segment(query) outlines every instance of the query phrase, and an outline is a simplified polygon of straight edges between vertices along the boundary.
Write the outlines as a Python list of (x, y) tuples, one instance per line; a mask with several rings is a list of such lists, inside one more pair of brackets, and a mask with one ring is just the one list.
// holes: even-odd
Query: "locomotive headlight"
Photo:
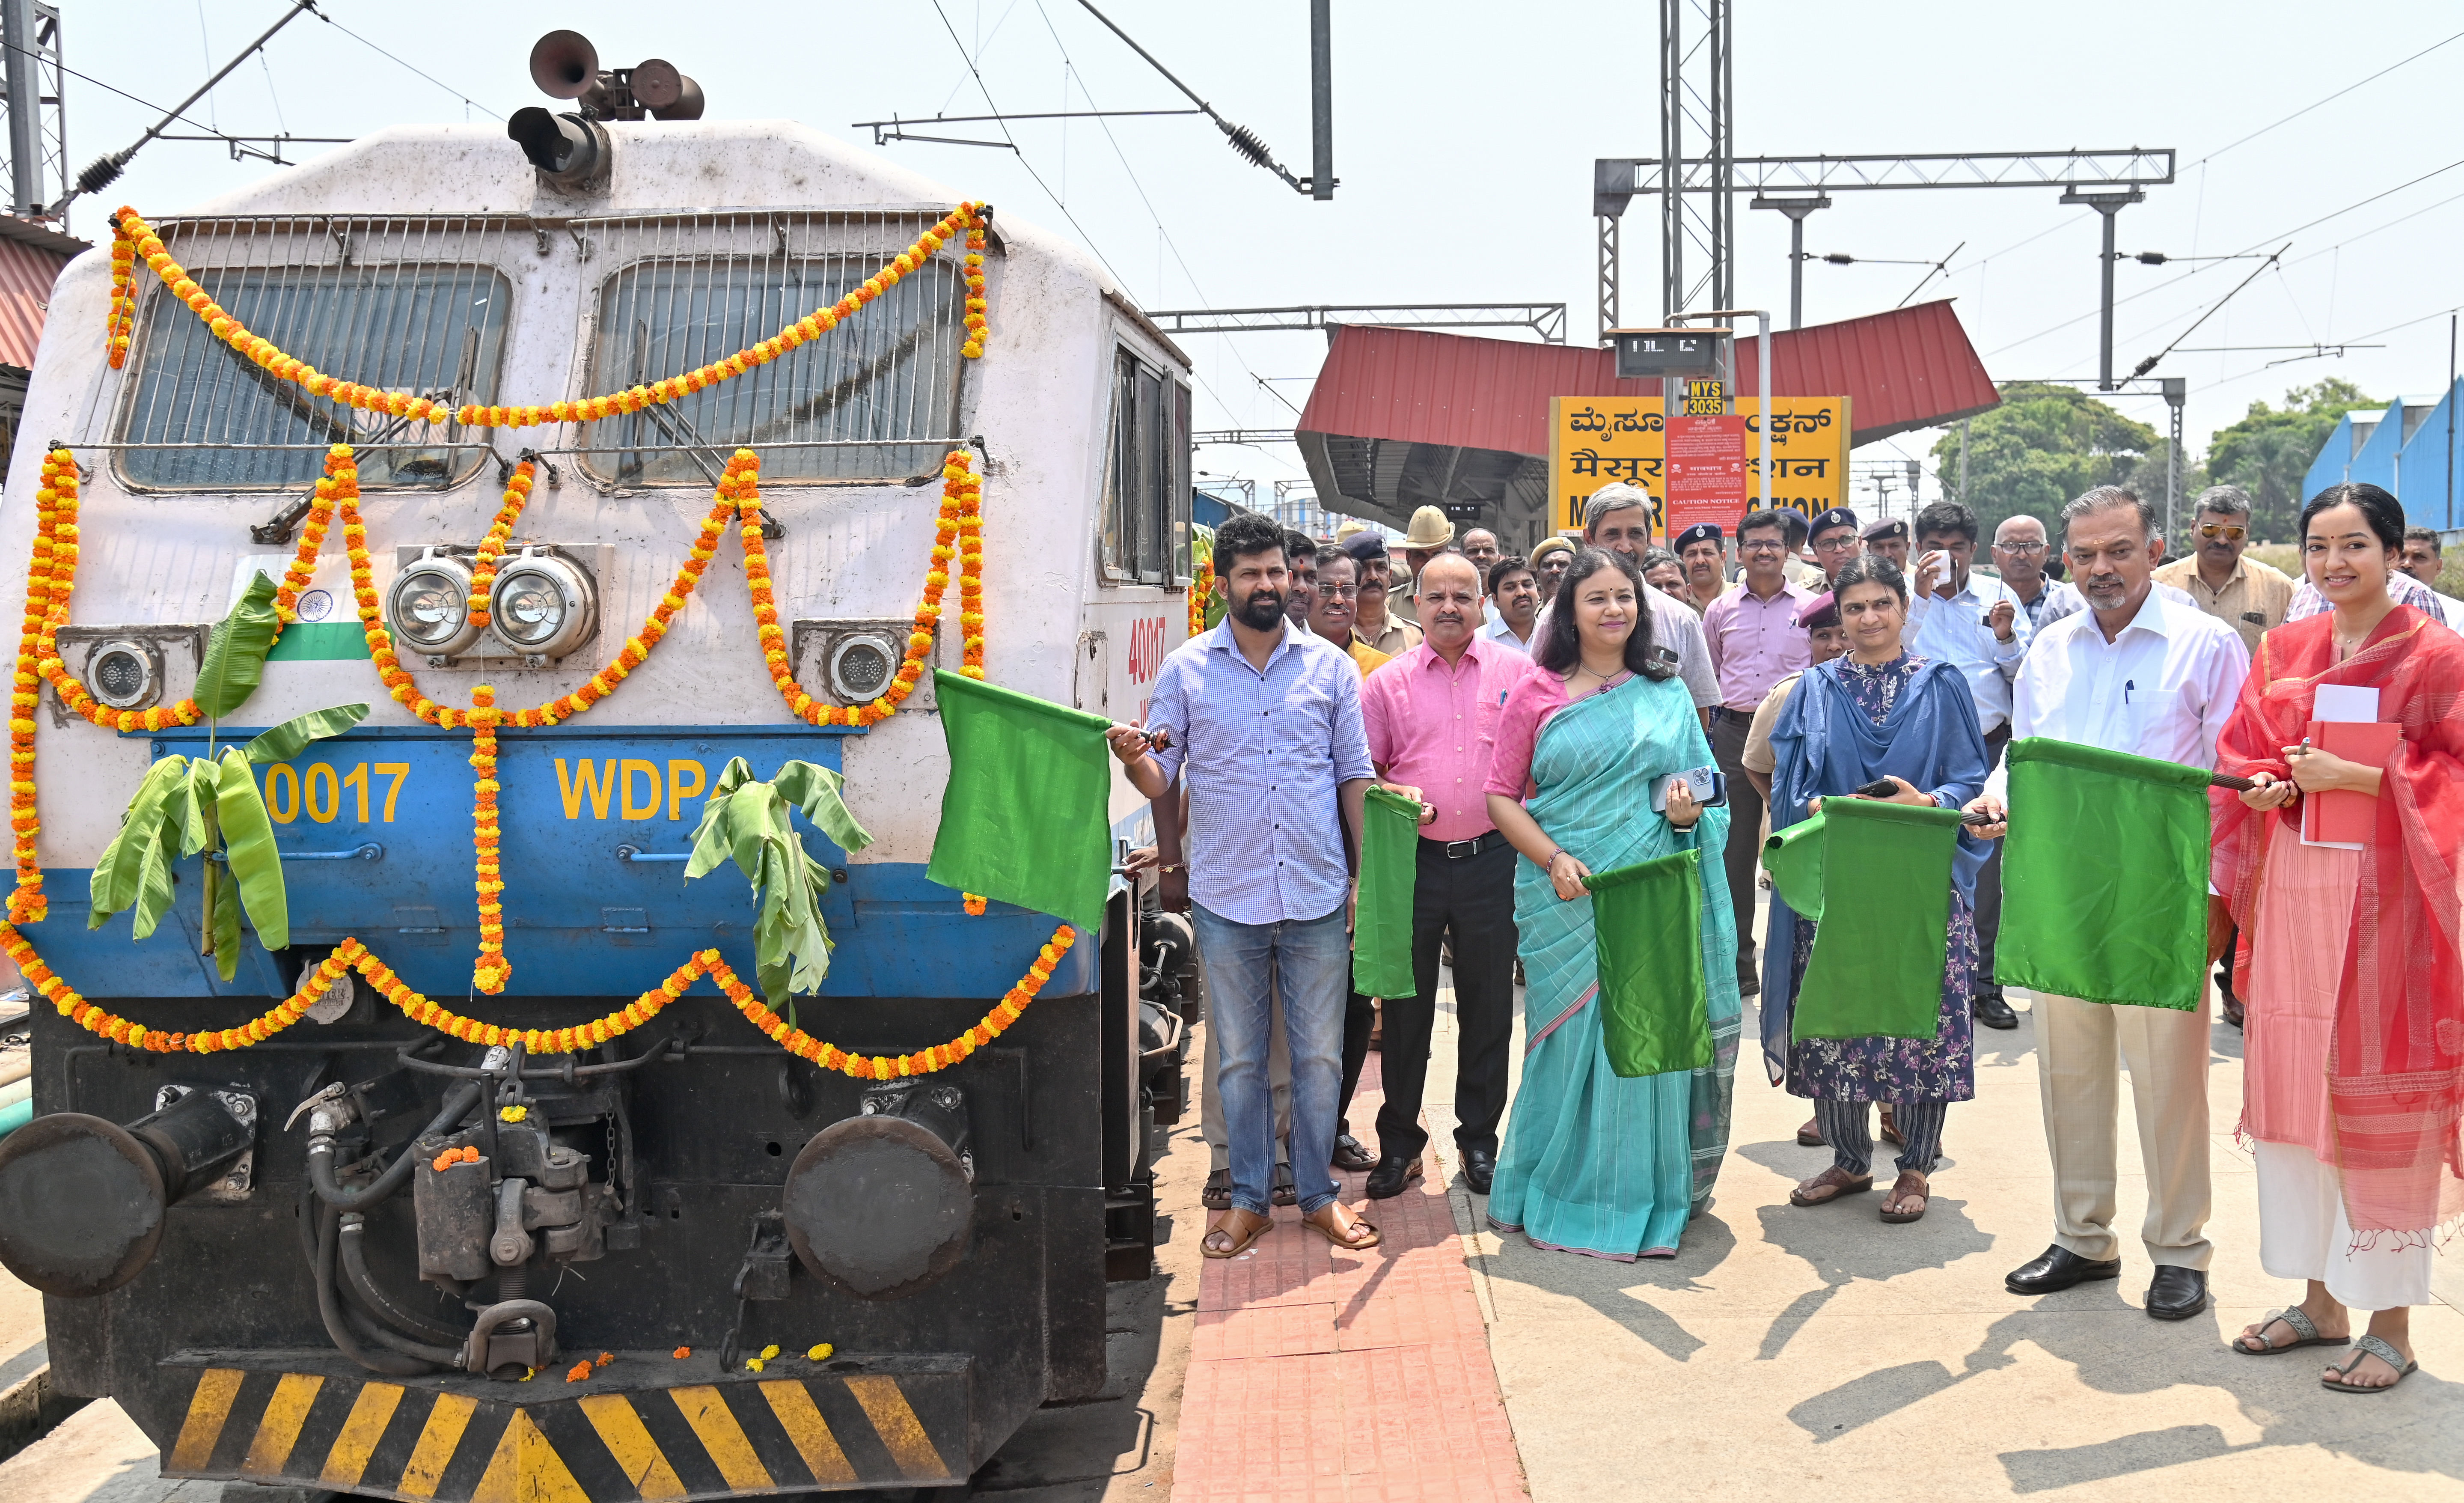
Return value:
[(518, 653), (546, 658), (561, 656), (582, 644), (593, 628), (593, 592), (587, 577), (570, 564), (542, 550), (507, 564), (498, 574), (489, 605), (494, 631)]
[(441, 552), (432, 552), (407, 566), (393, 584), (387, 597), (385, 614), (390, 630), (400, 642), (413, 652), (432, 657), (452, 657), (466, 651), (477, 639), (481, 629), (469, 621), (470, 571), (464, 563)]
[(160, 673), (154, 652), (143, 642), (117, 640), (99, 643), (87, 658), (85, 680), (96, 699), (114, 710), (141, 709), (157, 701), (160, 692)]

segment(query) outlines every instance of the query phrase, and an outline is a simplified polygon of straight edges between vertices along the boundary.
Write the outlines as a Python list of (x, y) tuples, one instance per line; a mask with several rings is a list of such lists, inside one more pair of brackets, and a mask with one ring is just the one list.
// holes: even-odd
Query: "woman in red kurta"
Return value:
[[(2321, 1380), (2342, 1392), (2383, 1392), (2412, 1369), (2408, 1307), (2426, 1302), (2436, 1232), (2464, 1213), (2464, 963), (2459, 963), (2459, 873), (2464, 873), (2464, 639), (2387, 595), (2387, 571), (2403, 547), (2404, 515), (2393, 497), (2376, 486), (2343, 484), (2321, 492), (2301, 512), (2305, 569), (2334, 608), (2266, 633), (2218, 747), (2218, 770), (2247, 776), (2259, 785), (2239, 795), (2215, 790), (2212, 879), (2241, 928), (2248, 961), (2244, 1136), (2255, 1148), (2264, 1266), (2272, 1275), (2308, 1281), (2302, 1302), (2246, 1330), (2233, 1346), (2255, 1356), (2314, 1344), (2356, 1347)], [(2359, 717), (2400, 726), (2400, 739), (2381, 769), (2312, 746), (2319, 710), (2327, 685), (2375, 693)], [(2370, 798), (2376, 824), (2359, 850), (2305, 843), (2301, 834), (2304, 799), (2332, 791)], [(2348, 1307), (2370, 1311), (2368, 1336), (2352, 1338)]]

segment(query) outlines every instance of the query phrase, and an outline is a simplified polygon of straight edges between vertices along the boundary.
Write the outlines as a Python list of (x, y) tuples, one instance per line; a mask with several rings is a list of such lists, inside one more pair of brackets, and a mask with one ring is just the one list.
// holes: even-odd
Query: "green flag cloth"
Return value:
[(1353, 986), (1363, 995), (1379, 998), (1409, 998), (1418, 994), (1411, 952), (1419, 824), (1419, 803), (1384, 788), (1373, 785), (1367, 792), (1361, 843), (1360, 880), (1353, 939)]
[(2195, 1011), (2205, 991), (2211, 822), (2207, 771), (2049, 738), (2030, 738), (2009, 746), (2009, 806), (2013, 814), (2003, 864), (2004, 909), (1996, 948), (1996, 982), (2084, 1000)]
[(1961, 820), (1957, 811), (1834, 796), (1814, 816), (1771, 837), (1762, 857), (1778, 893), (1793, 910), (1819, 924), (1807, 970), (1793, 1002), (1791, 1039), (1875, 1037), (1934, 1039), (1939, 1029), (1953, 854)]
[(1100, 933), (1111, 878), (1110, 766), (1106, 718), (936, 669), (935, 693), (951, 767), (927, 876), (946, 886), (1061, 917), (1090, 938)]
[(1704, 897), (1698, 852), (1685, 851), (1590, 876), (1604, 1049), (1616, 1076), (1633, 1078), (1709, 1067), (1714, 1057), (1707, 1017), (1708, 994), (1702, 952), (1701, 919)]

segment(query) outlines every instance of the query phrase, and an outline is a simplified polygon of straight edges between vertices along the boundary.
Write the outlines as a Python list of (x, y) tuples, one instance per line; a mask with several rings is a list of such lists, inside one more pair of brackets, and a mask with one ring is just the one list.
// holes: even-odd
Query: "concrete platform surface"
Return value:
[[(1809, 1104), (1764, 1084), (1749, 1000), (1730, 1149), (1710, 1210), (1688, 1227), (1677, 1258), (1626, 1265), (1544, 1251), (1485, 1229), (1479, 1201), (1452, 1181), (1507, 1405), (1533, 1497), (1543, 1503), (1638, 1495), (1660, 1486), (1690, 1497), (2167, 1499), (2320, 1496), (2387, 1499), (2464, 1498), (2464, 1255), (2452, 1249), (2439, 1260), (2438, 1303), (2415, 1310), (2411, 1331), (2422, 1369), (2391, 1393), (2365, 1397), (2332, 1394), (2317, 1382), (2330, 1351), (2252, 1359), (2228, 1350), (2230, 1335), (2302, 1292), (2260, 1270), (2252, 1161), (2232, 1140), (2240, 1107), (2240, 1033), (2217, 1022), (2211, 1077), (2215, 1309), (2184, 1322), (2154, 1322), (2141, 1309), (2150, 1265), (2135, 1235), (2145, 1202), (2130, 1109), (2123, 1107), (2119, 1159), (2123, 1276), (2034, 1300), (2008, 1294), (2002, 1277), (2051, 1242), (2051, 1183), (2026, 998), (2017, 1031), (1978, 1030), (1977, 1100), (1952, 1106), (1929, 1213), (1914, 1226), (1879, 1222), (1880, 1191), (1818, 1208), (1789, 1205), (1790, 1186), (1829, 1163), (1829, 1152), (1794, 1144)], [(1453, 1066), (1442, 1022), (1431, 1094), (1444, 1092)], [(1452, 1141), (1440, 1130), (1441, 1153), (1452, 1174)]]

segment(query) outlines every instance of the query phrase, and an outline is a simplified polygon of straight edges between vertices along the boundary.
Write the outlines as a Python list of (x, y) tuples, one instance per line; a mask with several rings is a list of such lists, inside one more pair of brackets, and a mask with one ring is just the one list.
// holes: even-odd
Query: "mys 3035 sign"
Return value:
[[(1580, 527), (1585, 501), (1602, 485), (1621, 480), (1644, 489), (1653, 498), (1655, 533), (1666, 537), (1666, 492), (1663, 421), (1660, 398), (1573, 397), (1551, 398), (1551, 511), (1557, 528)], [(1811, 515), (1848, 503), (1849, 398), (1843, 397), (1776, 397), (1771, 438), (1773, 504)], [(1758, 504), (1760, 496), (1761, 414), (1759, 398), (1739, 397), (1733, 407), (1745, 423), (1747, 505)]]

